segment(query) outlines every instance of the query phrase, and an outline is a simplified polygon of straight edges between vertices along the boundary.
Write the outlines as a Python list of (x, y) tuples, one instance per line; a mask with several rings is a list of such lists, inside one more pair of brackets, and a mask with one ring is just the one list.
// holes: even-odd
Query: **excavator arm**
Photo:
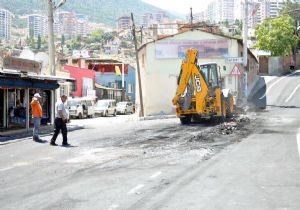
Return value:
[(173, 104), (177, 106), (179, 105), (179, 100), (183, 95), (188, 85), (190, 80), (192, 80), (193, 87), (195, 95), (196, 101), (196, 111), (201, 114), (204, 110), (205, 106), (205, 97), (207, 96), (208, 92), (208, 86), (197, 65), (197, 61), (198, 51), (195, 49), (190, 49), (188, 50), (187, 51), (186, 58), (183, 62), (181, 66), (181, 72), (180, 74), (178, 87), (175, 95), (172, 101)]

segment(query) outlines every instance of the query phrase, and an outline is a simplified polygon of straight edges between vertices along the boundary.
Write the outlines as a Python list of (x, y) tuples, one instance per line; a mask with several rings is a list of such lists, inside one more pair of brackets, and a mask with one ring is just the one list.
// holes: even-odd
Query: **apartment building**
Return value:
[(217, 23), (227, 21), (230, 23), (233, 23), (234, 21), (235, 14), (234, 9), (235, 7), (234, 0), (215, 0), (208, 4), (207, 13), (208, 20), (212, 23)]
[(12, 20), (13, 14), (9, 11), (4, 9), (0, 9), (0, 39), (10, 40), (11, 38), (11, 30)]
[(42, 15), (36, 14), (30, 14), (32, 15), (28, 15), (28, 32), (29, 36), (35, 37), (36, 38), (39, 36), (43, 37), (47, 36), (48, 30), (48, 26), (47, 17)]
[(117, 21), (117, 28), (119, 32), (123, 30), (125, 30), (130, 29), (130, 28), (132, 24), (131, 17), (127, 15), (126, 15), (119, 17)]

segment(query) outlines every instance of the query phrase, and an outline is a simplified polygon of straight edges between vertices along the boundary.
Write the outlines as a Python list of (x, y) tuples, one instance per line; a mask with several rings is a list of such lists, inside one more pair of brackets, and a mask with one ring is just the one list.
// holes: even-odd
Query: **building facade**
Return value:
[(0, 9), (0, 39), (10, 40), (11, 38), (11, 30), (12, 20), (13, 14), (9, 11), (4, 9)]
[(234, 7), (235, 9), (234, 0), (215, 0), (208, 4), (207, 12), (208, 20), (212, 23), (217, 23), (227, 21), (230, 23), (232, 23), (234, 22), (235, 12)]
[[(187, 49), (193, 47), (198, 49), (199, 53), (199, 63), (215, 62), (220, 66), (220, 70), (222, 83), (222, 88), (227, 88), (232, 90), (233, 95), (237, 98), (242, 95), (247, 95), (255, 81), (258, 70), (258, 63), (256, 59), (250, 51), (248, 51), (248, 66), (245, 70), (239, 66), (243, 74), (238, 77), (232, 75), (231, 72), (234, 68), (235, 64), (226, 62), (226, 57), (241, 57), (243, 51), (242, 40), (222, 35), (194, 29), (163, 38), (143, 45), (139, 50), (139, 60), (141, 71), (141, 79), (143, 95), (144, 109), (145, 115), (171, 114), (175, 112), (175, 108), (172, 104), (172, 99), (176, 91), (179, 71)], [(222, 70), (225, 65), (226, 70)], [(136, 102), (139, 103), (139, 97)]]
[(29, 36), (37, 38), (39, 36), (43, 37), (47, 36), (48, 32), (48, 20), (46, 16), (35, 14), (33, 14), (28, 16), (28, 32)]
[(117, 21), (117, 27), (119, 32), (123, 30), (125, 30), (130, 29), (130, 28), (132, 25), (132, 21), (130, 16), (125, 16), (127, 15), (120, 17), (119, 17)]

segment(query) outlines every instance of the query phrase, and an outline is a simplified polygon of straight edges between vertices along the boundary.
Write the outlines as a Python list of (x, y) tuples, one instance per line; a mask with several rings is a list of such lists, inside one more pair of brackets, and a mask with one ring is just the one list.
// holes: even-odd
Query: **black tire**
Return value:
[(186, 125), (191, 123), (192, 116), (190, 115), (186, 115), (188, 116), (180, 117), (180, 120), (182, 125)]
[(78, 118), (80, 119), (84, 118), (83, 117), (82, 113), (79, 113)]
[(116, 116), (117, 114), (116, 110), (115, 109), (113, 116)]
[(228, 118), (232, 118), (233, 117), (233, 113), (230, 106), (230, 97), (232, 97), (232, 95), (230, 94), (225, 98), (226, 104), (226, 117)]
[(104, 115), (106, 118), (108, 115), (108, 111), (106, 111)]

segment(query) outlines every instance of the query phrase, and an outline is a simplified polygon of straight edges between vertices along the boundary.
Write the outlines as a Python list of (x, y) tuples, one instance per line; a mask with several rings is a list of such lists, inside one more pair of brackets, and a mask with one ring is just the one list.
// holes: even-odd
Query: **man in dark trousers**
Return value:
[(61, 97), (61, 101), (58, 101), (55, 106), (55, 114), (54, 129), (54, 133), (50, 143), (50, 145), (54, 146), (58, 146), (57, 145), (55, 142), (58, 135), (60, 131), (61, 130), (63, 138), (62, 146), (70, 146), (67, 139), (67, 125), (66, 127), (67, 119), (67, 107), (65, 103), (67, 99), (67, 97), (66, 95), (62, 95)]

